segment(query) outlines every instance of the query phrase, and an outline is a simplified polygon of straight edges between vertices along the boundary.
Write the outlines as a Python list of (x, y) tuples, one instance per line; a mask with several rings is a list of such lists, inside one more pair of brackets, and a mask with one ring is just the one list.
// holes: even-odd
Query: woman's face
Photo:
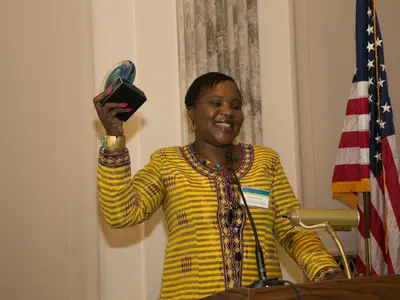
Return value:
[(222, 147), (230, 145), (238, 135), (243, 122), (242, 101), (240, 94), (235, 84), (230, 81), (224, 81), (209, 89), (203, 92), (197, 100), (196, 105), (189, 109), (189, 115), (192, 121), (194, 121), (196, 126), (195, 133), (196, 140), (201, 140), (218, 147)]

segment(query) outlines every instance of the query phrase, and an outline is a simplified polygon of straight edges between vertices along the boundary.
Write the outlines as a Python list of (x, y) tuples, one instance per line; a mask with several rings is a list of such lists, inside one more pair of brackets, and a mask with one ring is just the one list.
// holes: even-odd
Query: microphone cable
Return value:
[(255, 240), (256, 247), (255, 247), (257, 267), (258, 267), (259, 280), (249, 286), (257, 289), (258, 288), (273, 286), (278, 286), (288, 284), (293, 288), (299, 297), (299, 300), (303, 300), (303, 297), (296, 285), (292, 282), (288, 280), (280, 280), (276, 278), (268, 279), (266, 273), (265, 263), (261, 246), (259, 240), (258, 235), (254, 221), (251, 213), (248, 206), (239, 180), (233, 168), (232, 163), (233, 165), (232, 152), (226, 152), (225, 157), (228, 163), (228, 171), (232, 173), (235, 182), (238, 186), (239, 191), (244, 203), (246, 211), (250, 221)]

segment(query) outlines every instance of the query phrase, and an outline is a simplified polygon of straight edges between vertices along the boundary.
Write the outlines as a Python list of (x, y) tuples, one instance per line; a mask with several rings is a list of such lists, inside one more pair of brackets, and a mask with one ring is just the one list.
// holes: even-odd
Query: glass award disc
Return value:
[(114, 65), (105, 76), (102, 83), (101, 88), (101, 92), (105, 91), (118, 77), (120, 77), (125, 81), (131, 84), (133, 84), (136, 74), (136, 70), (135, 66), (132, 61), (126, 60), (124, 60)]

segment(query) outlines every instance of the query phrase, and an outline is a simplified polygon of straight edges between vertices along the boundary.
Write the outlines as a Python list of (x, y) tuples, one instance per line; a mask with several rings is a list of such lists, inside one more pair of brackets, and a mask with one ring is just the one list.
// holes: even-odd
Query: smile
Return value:
[(231, 131), (233, 129), (233, 125), (229, 123), (219, 122), (215, 124), (217, 125), (216, 126), (223, 131)]

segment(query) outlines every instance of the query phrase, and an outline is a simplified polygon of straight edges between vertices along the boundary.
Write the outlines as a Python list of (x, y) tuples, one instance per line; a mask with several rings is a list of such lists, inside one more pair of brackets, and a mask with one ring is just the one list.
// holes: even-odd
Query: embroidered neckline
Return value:
[[(214, 169), (207, 166), (203, 164), (191, 150), (190, 145), (185, 145), (187, 146), (180, 147), (181, 153), (184, 158), (192, 167), (194, 169), (201, 174), (210, 178), (215, 178), (216, 176), (225, 175), (225, 171), (222, 168), (218, 169)], [(250, 169), (253, 163), (254, 155), (254, 151), (253, 147), (249, 144), (244, 144), (240, 143), (239, 145), (241, 153), (241, 161), (239, 165), (235, 170), (236, 174), (239, 178), (243, 177)]]
[[(215, 163), (217, 164), (212, 164), (211, 161), (207, 160), (208, 159), (204, 160), (200, 159), (198, 157), (198, 153), (195, 150), (195, 143), (191, 143), (189, 146), (190, 149), (193, 154), (199, 161), (201, 163), (204, 165), (209, 166), (213, 166), (214, 169), (219, 169), (223, 166), (221, 164)], [(237, 162), (240, 158), (238, 155), (234, 155), (233, 158), (233, 162)]]
[[(244, 242), (243, 233), (246, 217), (244, 210), (231, 210), (231, 204), (236, 203), (240, 198), (239, 192), (229, 180), (227, 174), (223, 169), (212, 169), (202, 163), (190, 149), (190, 144), (180, 148), (181, 154), (191, 167), (200, 174), (208, 178), (214, 182), (216, 191), (216, 199), (218, 203), (218, 207), (216, 213), (216, 219), (220, 237), (221, 251), (223, 263), (223, 269), (225, 285), (226, 289), (242, 286), (242, 274), (244, 251)], [(241, 152), (241, 161), (235, 172), (239, 179), (246, 175), (251, 168), (254, 158), (254, 148), (249, 144), (239, 144)], [(229, 217), (232, 212), (232, 221)]]

